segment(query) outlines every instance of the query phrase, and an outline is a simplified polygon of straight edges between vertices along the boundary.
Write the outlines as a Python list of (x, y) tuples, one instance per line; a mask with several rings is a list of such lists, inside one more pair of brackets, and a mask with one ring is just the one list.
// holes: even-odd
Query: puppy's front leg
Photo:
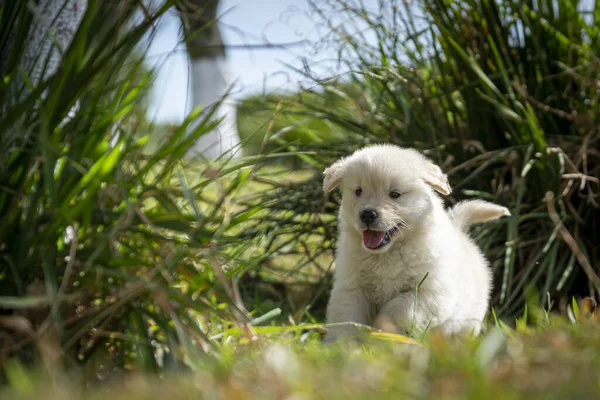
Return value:
[[(373, 307), (365, 296), (363, 290), (359, 287), (342, 287), (335, 285), (334, 286), (327, 309), (327, 323), (336, 323), (353, 322), (366, 325), (371, 323), (373, 316)], [(349, 324), (329, 327), (325, 342), (330, 342), (340, 337), (353, 335), (358, 333), (357, 328)]]
[(381, 309), (376, 319), (375, 328), (381, 328), (378, 324), (379, 321), (385, 322), (390, 320), (397, 325), (401, 332), (409, 334), (415, 329), (418, 331), (425, 330), (433, 317), (426, 302), (421, 292), (415, 302), (416, 292), (411, 291), (402, 293), (386, 303)]

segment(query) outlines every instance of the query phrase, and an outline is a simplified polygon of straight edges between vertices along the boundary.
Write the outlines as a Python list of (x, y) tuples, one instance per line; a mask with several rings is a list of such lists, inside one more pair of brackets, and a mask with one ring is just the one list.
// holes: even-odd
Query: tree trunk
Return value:
[[(216, 19), (219, 0), (183, 0), (181, 4), (181, 15), (188, 53), (190, 58), (191, 82), (191, 109), (201, 106), (207, 108), (220, 101), (230, 88), (233, 83), (226, 58), (222, 39)], [(205, 134), (196, 142), (192, 149), (192, 153), (202, 153), (206, 158), (214, 159), (230, 151), (235, 156), (241, 153), (236, 121), (236, 105), (229, 101), (224, 101), (219, 107), (214, 118), (222, 118), (220, 125), (212, 131)]]
[[(85, 14), (87, 7), (87, 0), (41, 0), (37, 5), (33, 21), (33, 25), (28, 37), (28, 41), (22, 63), (22, 67), (34, 87), (54, 74), (61, 62), (62, 54), (66, 51), (74, 37)], [(18, 93), (24, 94), (29, 91), (25, 87), (17, 89)]]

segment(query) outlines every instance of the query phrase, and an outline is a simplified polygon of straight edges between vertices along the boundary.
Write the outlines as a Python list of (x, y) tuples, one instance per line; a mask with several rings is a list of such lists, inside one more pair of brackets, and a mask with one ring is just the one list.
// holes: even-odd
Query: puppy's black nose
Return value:
[(360, 217), (361, 221), (368, 225), (372, 223), (377, 219), (378, 215), (378, 214), (375, 210), (371, 209), (367, 209), (360, 212)]

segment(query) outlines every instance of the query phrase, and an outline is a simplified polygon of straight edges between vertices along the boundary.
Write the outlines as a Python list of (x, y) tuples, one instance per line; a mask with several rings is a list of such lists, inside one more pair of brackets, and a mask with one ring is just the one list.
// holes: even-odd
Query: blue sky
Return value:
[[(307, 0), (221, 0), (221, 31), (226, 44), (278, 43), (293, 42), (309, 39), (316, 39), (319, 35), (310, 14)], [(184, 117), (188, 100), (188, 80), (187, 57), (184, 44), (180, 44), (180, 27), (178, 16), (173, 12), (161, 21), (149, 52), (149, 64), (157, 66), (158, 75), (152, 95), (150, 117), (158, 122), (180, 122)], [(237, 78), (238, 98), (248, 93), (262, 91), (264, 87), (268, 90), (283, 90), (293, 88), (298, 79), (283, 63), (301, 65), (301, 57), (310, 55), (310, 48), (306, 46), (299, 46), (286, 49), (236, 49), (228, 50), (227, 55), (233, 75)], [(328, 57), (320, 53), (319, 57)]]

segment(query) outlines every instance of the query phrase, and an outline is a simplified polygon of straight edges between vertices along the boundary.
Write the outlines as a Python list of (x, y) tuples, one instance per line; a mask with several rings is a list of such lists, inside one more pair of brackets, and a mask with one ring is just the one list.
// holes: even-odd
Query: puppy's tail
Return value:
[(478, 223), (491, 221), (502, 217), (503, 216), (511, 216), (510, 211), (505, 207), (481, 200), (470, 200), (460, 202), (450, 209), (449, 213), (451, 217), (462, 231), (467, 232), (471, 225)]

